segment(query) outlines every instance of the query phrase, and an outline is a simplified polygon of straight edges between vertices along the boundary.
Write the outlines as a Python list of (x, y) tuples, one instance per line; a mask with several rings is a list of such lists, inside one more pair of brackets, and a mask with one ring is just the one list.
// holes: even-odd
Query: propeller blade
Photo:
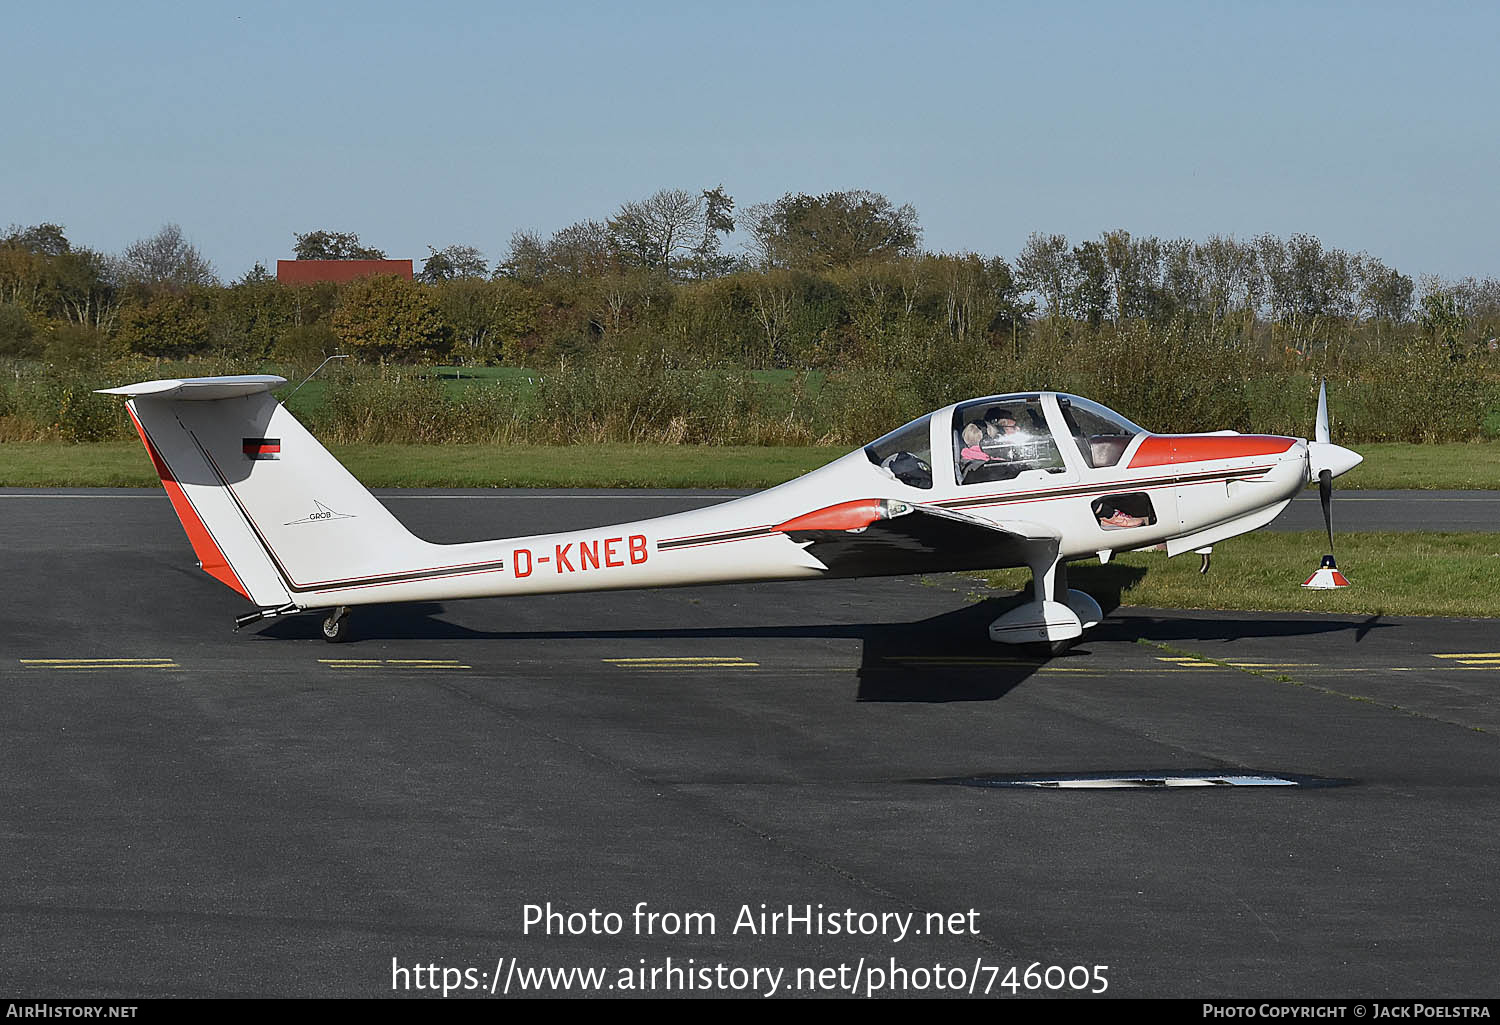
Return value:
[(1320, 382), (1320, 389), (1317, 409), (1314, 440), (1321, 443), (1328, 443), (1330, 439), (1330, 429), (1327, 402), (1326, 387), (1326, 379)]
[(1328, 469), (1323, 469), (1319, 474), (1319, 495), (1328, 535), (1330, 554), (1333, 554), (1333, 533), (1331, 511), (1331, 503), (1333, 491), (1333, 472)]
[(1314, 440), (1307, 443), (1307, 452), (1309, 477), (1318, 480), (1319, 496), (1328, 536), (1328, 554), (1323, 557), (1319, 570), (1303, 582), (1303, 587), (1317, 589), (1332, 589), (1348, 587), (1349, 583), (1338, 570), (1333, 551), (1334, 546), (1332, 516), (1333, 479), (1361, 462), (1359, 454), (1331, 443), (1325, 380), (1320, 385)]

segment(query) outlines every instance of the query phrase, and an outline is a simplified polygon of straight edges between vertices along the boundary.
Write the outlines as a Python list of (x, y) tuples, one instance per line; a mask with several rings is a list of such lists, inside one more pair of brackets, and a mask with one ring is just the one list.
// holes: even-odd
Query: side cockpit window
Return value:
[(1144, 430), (1108, 408), (1091, 401), (1073, 396), (1058, 395), (1060, 409), (1086, 466), (1093, 468), (1103, 468), (1117, 465), (1133, 438)]
[(973, 484), (1007, 480), (1029, 470), (1057, 473), (1065, 472), (1065, 466), (1047, 424), (1039, 396), (1022, 396), (1002, 399), (981, 400), (958, 407), (953, 415), (953, 442), (956, 477), (960, 484)]
[(871, 462), (902, 483), (915, 488), (931, 489), (933, 485), (929, 417), (924, 416), (866, 446), (865, 451)]

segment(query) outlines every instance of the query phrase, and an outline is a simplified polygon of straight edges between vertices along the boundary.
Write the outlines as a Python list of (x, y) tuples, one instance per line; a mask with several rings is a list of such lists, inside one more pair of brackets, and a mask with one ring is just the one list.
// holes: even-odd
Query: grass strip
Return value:
[[(599, 444), (586, 446), (359, 444), (330, 448), (367, 487), (598, 487), (744, 488), (773, 486), (809, 471), (845, 453), (842, 448)], [(53, 442), (0, 442), (0, 487), (102, 487), (153, 486), (158, 483), (137, 441), (72, 444)], [(1436, 445), (1371, 444), (1358, 446), (1367, 461), (1338, 481), (1341, 489), (1500, 489), (1500, 442)]]
[[(1116, 605), (1193, 609), (1222, 609), (1367, 615), (1418, 615), (1475, 617), (1500, 617), (1500, 534), (1367, 532), (1342, 534), (1337, 537), (1339, 565), (1353, 586), (1335, 591), (1310, 591), (1299, 586), (1316, 568), (1328, 542), (1321, 532), (1268, 533), (1259, 531), (1215, 546), (1210, 573), (1199, 574), (1200, 558), (1191, 553), (1168, 560), (1163, 552), (1122, 553), (1105, 566), (1093, 561), (1069, 564), (1070, 585), (1093, 595), (1107, 609)], [(993, 586), (1015, 590), (1028, 585), (1029, 573), (1025, 569), (995, 571), (983, 575)]]
[[(639, 445), (609, 444), (569, 447), (527, 445), (463, 445), (445, 446), (384, 444), (329, 446), (333, 454), (368, 487), (574, 487), (741, 488), (768, 487), (799, 476), (843, 454), (844, 450), (827, 448)], [(0, 487), (157, 487), (158, 480), (139, 442), (106, 442), (76, 445), (41, 442), (0, 443)]]

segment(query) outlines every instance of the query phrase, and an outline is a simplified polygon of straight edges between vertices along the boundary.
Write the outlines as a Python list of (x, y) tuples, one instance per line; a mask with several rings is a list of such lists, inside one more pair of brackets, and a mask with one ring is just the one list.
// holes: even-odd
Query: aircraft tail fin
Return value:
[(318, 599), (318, 591), (358, 588), (396, 567), (419, 565), (433, 546), (415, 537), (269, 393), (286, 380), (268, 374), (146, 382), (104, 392), (128, 397), (128, 410), (204, 570), (263, 608), (318, 607), (337, 603)]

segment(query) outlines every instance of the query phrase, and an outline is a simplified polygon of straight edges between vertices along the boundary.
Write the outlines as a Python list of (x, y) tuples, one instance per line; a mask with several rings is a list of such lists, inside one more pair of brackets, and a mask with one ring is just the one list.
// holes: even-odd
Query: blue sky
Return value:
[(664, 187), (725, 187), (741, 208), (791, 192), (867, 188), (917, 207), (927, 248), (1014, 256), (1031, 231), (1063, 232), (1076, 242), (1114, 228), (1166, 237), (1311, 232), (1333, 247), (1367, 251), (1410, 274), (1499, 276), (1500, 8), (1487, 4), (1117, 3), (566, 3), (55, 3), (10, 10), (0, 60), (7, 114), (0, 122), (0, 223), (63, 222), (74, 242), (112, 251), (175, 220), (227, 279), (290, 254), (294, 231), (349, 230), (395, 257), (425, 258), (427, 245), (470, 244), (496, 259), (517, 227), (548, 233)]

